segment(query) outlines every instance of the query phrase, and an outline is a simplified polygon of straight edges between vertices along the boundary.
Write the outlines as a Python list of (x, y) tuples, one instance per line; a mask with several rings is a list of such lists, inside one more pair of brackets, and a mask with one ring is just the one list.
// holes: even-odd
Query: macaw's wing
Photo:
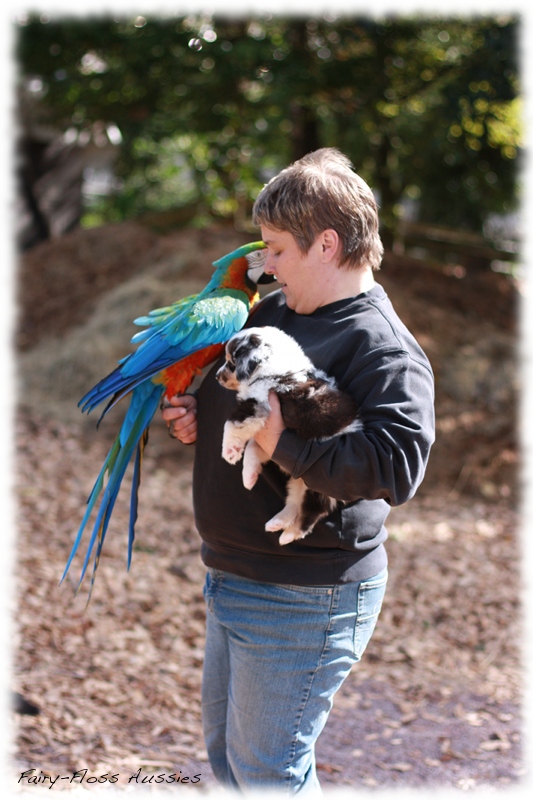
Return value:
[(200, 299), (194, 304), (192, 316), (197, 337), (201, 338), (203, 342), (202, 346), (218, 342), (224, 342), (243, 327), (248, 317), (250, 303), (244, 294), (237, 290), (219, 289), (210, 293), (210, 295)]
[(148, 342), (158, 334), (171, 344), (178, 344), (185, 338), (195, 337), (201, 340), (203, 346), (213, 343), (210, 339), (213, 331), (227, 328), (229, 337), (243, 326), (247, 318), (250, 303), (242, 291), (225, 288), (218, 288), (203, 296), (191, 297), (172, 306), (155, 310), (146, 317), (137, 318), (134, 323), (138, 325), (148, 325), (152, 330), (141, 331), (132, 338), (133, 343)]
[(164, 324), (157, 328), (121, 366), (121, 372), (125, 379), (134, 378), (134, 384), (152, 377), (167, 367), (176, 363), (195, 352), (211, 345), (227, 341), (232, 335), (243, 327), (248, 317), (250, 304), (245, 294), (239, 291), (224, 288), (215, 290), (208, 295), (197, 299), (189, 306), (186, 315), (169, 315)]
[(112, 402), (106, 409), (105, 413), (130, 391), (145, 380), (154, 378), (166, 368), (211, 345), (225, 342), (237, 331), (241, 329), (247, 320), (250, 304), (246, 294), (237, 290), (219, 288), (202, 297), (191, 298), (185, 307), (180, 301), (173, 311), (157, 314), (152, 318), (150, 335), (140, 344), (138, 349), (120, 362), (119, 367), (101, 381), (81, 399), (79, 405), (83, 411), (90, 411), (108, 398), (112, 397)]
[(169, 306), (154, 309), (144, 316), (135, 319), (133, 324), (143, 327), (148, 329), (135, 334), (130, 341), (137, 344), (148, 338), (153, 334), (154, 330), (161, 330), (169, 321), (177, 319), (182, 315), (187, 313), (200, 296), (197, 294), (188, 296), (177, 301)]

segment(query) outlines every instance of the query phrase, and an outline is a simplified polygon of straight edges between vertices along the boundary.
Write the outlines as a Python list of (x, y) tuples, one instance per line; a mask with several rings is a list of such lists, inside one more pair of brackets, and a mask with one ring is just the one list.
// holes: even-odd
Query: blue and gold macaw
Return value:
[(90, 412), (104, 401), (109, 400), (99, 420), (118, 402), (127, 395), (131, 395), (130, 404), (119, 432), (108, 454), (87, 501), (87, 508), (76, 537), (61, 580), (65, 578), (80, 544), (85, 527), (103, 491), (76, 592), (80, 589), (94, 546), (97, 541), (89, 598), (92, 588), (108, 525), (126, 469), (135, 452), (130, 508), (127, 567), (130, 568), (138, 506), (138, 493), (143, 452), (147, 441), (149, 425), (163, 397), (169, 398), (185, 392), (197, 374), (223, 352), (225, 342), (246, 323), (250, 309), (258, 300), (257, 284), (271, 280), (264, 272), (266, 250), (263, 242), (255, 242), (239, 248), (214, 263), (215, 270), (209, 283), (199, 294), (186, 297), (169, 306), (151, 311), (147, 316), (136, 319), (134, 323), (147, 329), (136, 334), (131, 341), (139, 346), (137, 350), (119, 361), (119, 366), (90, 390), (79, 402), (82, 411)]

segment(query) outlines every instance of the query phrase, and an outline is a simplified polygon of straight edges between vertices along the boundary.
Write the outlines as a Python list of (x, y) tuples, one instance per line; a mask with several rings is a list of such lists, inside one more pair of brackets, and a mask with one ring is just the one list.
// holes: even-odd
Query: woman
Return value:
[[(205, 378), (197, 394), (175, 397), (162, 413), (172, 435), (185, 444), (196, 443), (193, 489), (196, 525), (202, 538), (202, 558), (208, 569), (206, 583), (207, 629), (202, 698), (204, 734), (213, 772), (224, 785), (245, 790), (268, 788), (293, 793), (319, 789), (314, 754), (315, 743), (327, 719), (335, 693), (365, 649), (377, 621), (387, 581), (386, 520), (390, 507), (408, 501), (422, 481), (434, 435), (434, 390), (432, 370), (424, 353), (396, 314), (382, 287), (373, 280), (382, 258), (377, 207), (371, 191), (341, 152), (326, 147), (290, 165), (264, 187), (254, 205), (254, 217), (268, 250), (265, 271), (275, 276), (281, 289), (265, 297), (254, 312), (251, 326), (274, 325), (295, 338), (316, 366), (336, 378), (339, 387), (352, 395), (359, 409), (362, 428), (327, 441), (304, 441), (285, 427), (276, 396), (271, 394), (271, 417), (255, 439), (271, 458), (251, 492), (243, 488), (240, 467), (227, 464), (220, 456), (223, 428), (236, 396), (219, 386), (214, 377), (218, 363)], [(303, 478), (308, 487), (342, 501), (305, 539), (281, 546), (275, 533), (266, 533), (263, 526), (284, 504), (286, 478), (279, 467), (293, 476)]]

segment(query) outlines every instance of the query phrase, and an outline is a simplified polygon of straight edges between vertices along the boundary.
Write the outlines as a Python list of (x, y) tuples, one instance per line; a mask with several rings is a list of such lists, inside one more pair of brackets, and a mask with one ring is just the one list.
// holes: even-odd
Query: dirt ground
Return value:
[[(316, 751), (323, 788), (502, 790), (519, 788), (527, 778), (523, 749), (524, 697), (522, 654), (519, 491), (512, 348), (519, 291), (502, 275), (430, 270), (413, 261), (388, 256), (379, 278), (430, 357), (436, 374), (438, 435), (426, 480), (414, 501), (391, 512), (389, 523), (390, 586), (377, 629), (363, 659), (342, 688)], [(203, 570), (191, 507), (191, 467), (194, 450), (172, 442), (158, 419), (153, 423), (144, 466), (136, 544), (131, 572), (126, 571), (127, 486), (116, 505), (91, 602), (86, 608), (86, 591), (72, 597), (81, 560), (63, 583), (59, 583), (85, 501), (115, 433), (113, 425), (74, 421), (61, 412), (64, 406), (34, 392), (19, 399), (16, 438), (17, 496), (16, 636), (11, 686), (40, 707), (39, 716), (13, 715), (12, 791), (39, 792), (59, 775), (53, 790), (121, 788), (155, 788), (155, 775), (200, 776), (194, 790), (216, 789), (202, 741), (199, 698), (204, 637)], [(211, 261), (251, 237), (217, 229), (160, 236), (135, 226), (111, 226), (106, 231), (77, 233), (65, 242), (36, 247), (21, 263), (19, 344), (21, 380), (32, 352), (46, 345), (55, 353), (117, 285), (181, 253), (180, 280), (206, 279)], [(100, 261), (91, 257), (95, 236), (99, 242)], [(31, 784), (21, 773), (29, 771), (41, 781)], [(103, 775), (117, 776), (116, 783), (104, 782)], [(175, 791), (176, 783), (156, 787)]]

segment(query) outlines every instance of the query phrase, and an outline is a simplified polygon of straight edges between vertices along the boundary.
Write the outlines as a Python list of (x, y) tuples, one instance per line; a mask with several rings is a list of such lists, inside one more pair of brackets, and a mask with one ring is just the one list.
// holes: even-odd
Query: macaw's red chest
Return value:
[(188, 389), (196, 375), (200, 374), (203, 369), (217, 359), (224, 351), (224, 343), (218, 343), (202, 349), (192, 354), (186, 358), (162, 371), (157, 378), (153, 378), (154, 382), (166, 384), (165, 397), (169, 398), (176, 394), (182, 394)]

